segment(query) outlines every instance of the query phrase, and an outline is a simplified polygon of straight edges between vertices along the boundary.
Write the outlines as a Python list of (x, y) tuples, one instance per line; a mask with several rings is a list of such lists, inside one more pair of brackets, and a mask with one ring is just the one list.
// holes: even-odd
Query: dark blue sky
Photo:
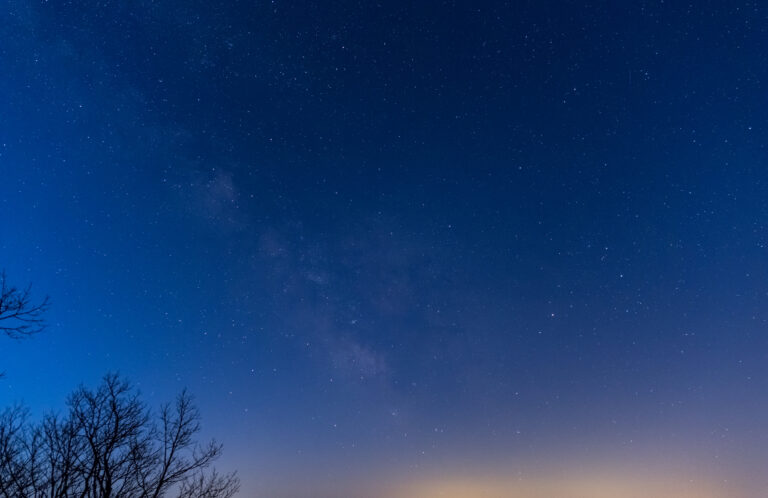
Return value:
[(207, 429), (226, 444), (224, 465), (241, 469), (245, 496), (340, 496), (409, 495), (384, 489), (382, 482), (431, 483), (462, 472), (482, 484), (590, 462), (607, 474), (615, 462), (680, 469), (672, 478), (766, 486), (756, 471), (767, 459), (768, 191), (766, 149), (768, 9), (753, 3), (603, 2), (291, 2), (170, 0), (122, 2), (10, 0), (0, 14), (0, 264), (13, 280), (52, 297), (49, 331), (28, 341), (3, 343), (1, 401), (25, 400), (36, 411), (57, 408), (71, 389), (115, 369), (134, 379), (153, 404), (187, 386), (197, 395)]

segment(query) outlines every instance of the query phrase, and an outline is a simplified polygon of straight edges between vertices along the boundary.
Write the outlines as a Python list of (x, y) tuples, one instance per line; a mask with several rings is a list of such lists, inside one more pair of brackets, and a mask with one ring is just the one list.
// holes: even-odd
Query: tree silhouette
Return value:
[(31, 285), (24, 288), (18, 288), (8, 284), (4, 270), (0, 275), (0, 332), (11, 338), (18, 339), (34, 334), (43, 330), (46, 326), (43, 315), (49, 306), (49, 298), (45, 296), (39, 304), (34, 304), (31, 299)]
[(115, 374), (108, 374), (94, 391), (81, 386), (68, 399), (66, 416), (48, 415), (38, 424), (28, 424), (28, 412), (19, 406), (6, 409), (0, 416), (0, 498), (161, 498), (171, 496), (179, 498), (231, 498), (239, 489), (239, 481), (235, 474), (220, 474), (210, 467), (220, 455), (222, 446), (214, 441), (204, 444), (197, 443), (194, 438), (200, 430), (200, 415), (190, 395), (184, 390), (176, 399), (175, 403), (164, 405), (154, 417), (139, 397), (139, 393), (126, 381)]

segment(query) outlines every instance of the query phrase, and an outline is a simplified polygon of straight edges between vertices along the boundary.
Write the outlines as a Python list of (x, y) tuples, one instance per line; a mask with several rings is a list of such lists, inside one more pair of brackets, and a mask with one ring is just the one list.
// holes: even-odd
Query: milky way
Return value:
[(767, 334), (768, 302), (768, 171), (765, 166), (768, 9), (757, 4), (735, 2), (688, 6), (672, 3), (484, 2), (283, 2), (170, 0), (119, 2), (11, 0), (0, 12), (0, 260), (10, 278), (52, 298), (48, 331), (27, 341), (3, 343), (0, 402), (26, 401), (33, 413), (60, 408), (68, 392), (82, 382), (92, 386), (106, 371), (119, 371), (134, 381), (153, 405), (186, 386), (197, 396), (206, 434), (224, 442), (223, 467), (240, 469), (244, 496), (286, 497), (529, 496), (566, 489), (594, 497), (597, 488), (616, 497), (652, 482), (655, 496), (740, 496), (768, 486), (762, 467), (768, 462)]

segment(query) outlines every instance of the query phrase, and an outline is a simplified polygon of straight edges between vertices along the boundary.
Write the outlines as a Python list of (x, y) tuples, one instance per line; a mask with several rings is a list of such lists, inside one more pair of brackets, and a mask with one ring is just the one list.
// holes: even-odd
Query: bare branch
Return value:
[(207, 476), (201, 472), (184, 481), (179, 493), (178, 498), (231, 498), (239, 491), (240, 483), (235, 473), (224, 475), (219, 475), (215, 469)]
[(0, 273), (0, 333), (14, 339), (20, 339), (42, 331), (47, 325), (44, 318), (44, 314), (50, 306), (49, 296), (45, 296), (38, 304), (33, 303), (31, 296), (31, 286), (21, 289), (7, 283), (6, 275), (4, 271)]
[(185, 391), (178, 396), (174, 404), (161, 407), (155, 424), (136, 390), (118, 375), (110, 374), (105, 377), (96, 390), (80, 387), (69, 397), (66, 416), (49, 415), (36, 425), (28, 424), (26, 410), (16, 407), (0, 413), (0, 498), (165, 498), (172, 495), (181, 498), (232, 498), (239, 488), (239, 481), (234, 474), (221, 475), (209, 468), (221, 452), (221, 446), (213, 441), (203, 446), (194, 440), (200, 429), (200, 416), (191, 396)]

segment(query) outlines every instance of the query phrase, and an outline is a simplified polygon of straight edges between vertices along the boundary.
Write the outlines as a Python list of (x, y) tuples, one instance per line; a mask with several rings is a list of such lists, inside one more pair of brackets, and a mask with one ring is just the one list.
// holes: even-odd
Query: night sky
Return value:
[(35, 414), (61, 409), (68, 393), (81, 383), (94, 386), (107, 371), (119, 371), (136, 383), (153, 407), (187, 387), (197, 396), (206, 436), (215, 436), (226, 446), (218, 468), (239, 470), (243, 496), (276, 498), (573, 497), (683, 496), (714, 497), (766, 496), (768, 453), (768, 5), (742, 2), (423, 2), (139, 0), (119, 1), (9, 0), (0, 9), (0, 261), (10, 280), (52, 300), (47, 331), (24, 341), (1, 340), (1, 404), (25, 401)]

